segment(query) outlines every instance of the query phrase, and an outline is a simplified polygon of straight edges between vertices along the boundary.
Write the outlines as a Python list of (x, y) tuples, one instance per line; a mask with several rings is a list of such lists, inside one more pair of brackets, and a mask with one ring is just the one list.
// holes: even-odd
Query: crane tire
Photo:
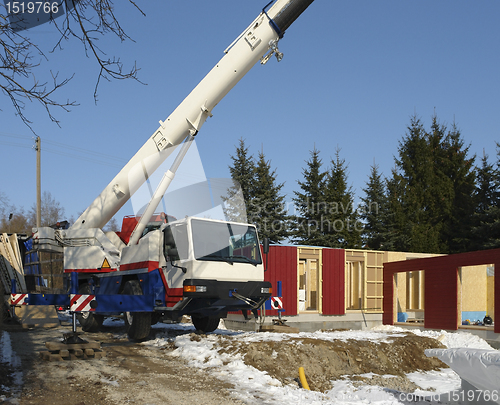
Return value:
[[(82, 329), (82, 331), (87, 332), (93, 333), (99, 331), (102, 325), (104, 320), (104, 316), (96, 314), (89, 312), (77, 312), (76, 317)], [(78, 293), (81, 294), (91, 294), (91, 289), (89, 284), (85, 283), (80, 286)]]
[(203, 316), (193, 315), (191, 318), (193, 324), (198, 331), (205, 333), (212, 332), (217, 329), (220, 321), (220, 317), (210, 316)]
[(162, 316), (160, 313), (156, 312), (153, 312), (151, 316), (151, 325), (155, 325), (156, 324), (161, 320)]
[[(149, 336), (151, 329), (151, 312), (125, 312), (124, 317), (128, 337), (132, 340), (143, 340)], [(130, 280), (126, 282), (123, 292), (123, 294), (130, 295), (142, 295), (142, 290), (138, 280)]]

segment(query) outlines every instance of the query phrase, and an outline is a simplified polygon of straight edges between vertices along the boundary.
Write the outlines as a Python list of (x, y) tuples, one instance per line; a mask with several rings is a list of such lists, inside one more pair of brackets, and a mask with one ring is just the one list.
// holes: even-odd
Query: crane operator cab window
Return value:
[[(162, 213), (153, 215), (143, 231), (141, 238), (145, 236), (147, 234), (155, 230), (160, 228), (163, 224), (171, 222), (177, 220), (173, 217), (162, 212)], [(140, 217), (138, 215), (137, 219), (138, 221)]]
[(252, 226), (220, 222), (197, 220), (191, 220), (195, 260), (207, 261), (222, 261), (230, 263), (248, 263), (255, 265), (262, 263), (256, 229)]

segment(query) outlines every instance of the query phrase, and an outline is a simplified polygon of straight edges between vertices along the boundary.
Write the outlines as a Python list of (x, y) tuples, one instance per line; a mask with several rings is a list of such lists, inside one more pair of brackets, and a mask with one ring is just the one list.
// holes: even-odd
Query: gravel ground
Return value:
[[(0, 365), (0, 402), (19, 404), (50, 405), (133, 404), (243, 404), (229, 396), (233, 385), (215, 380), (203, 372), (187, 366), (184, 360), (168, 355), (175, 347), (151, 348), (129, 341), (122, 327), (107, 327), (100, 333), (92, 334), (91, 338), (101, 342), (106, 355), (101, 359), (50, 362), (41, 359), (38, 352), (46, 350), (45, 341), (60, 341), (63, 333), (71, 331), (71, 326), (62, 326), (58, 328), (25, 330), (17, 325), (3, 325), (0, 335), (7, 331), (13, 351), (17, 357), (18, 366), (13, 367), (5, 362)], [(16, 386), (16, 369), (22, 371), (22, 382), (20, 386)]]
[[(42, 360), (39, 353), (47, 350), (44, 342), (61, 342), (63, 333), (72, 331), (68, 320), (59, 327), (51, 329), (37, 328), (29, 330), (7, 323), (0, 332), (0, 342), (6, 347), (13, 347), (10, 354), (0, 349), (0, 400), (16, 404), (51, 405), (130, 404), (243, 404), (230, 395), (239, 381), (219, 381), (206, 371), (190, 366), (180, 357), (172, 354), (176, 349), (174, 339), (180, 334), (196, 342), (206, 339), (214, 342), (214, 336), (198, 335), (191, 329), (154, 327), (148, 341), (157, 338), (166, 343), (158, 346), (136, 343), (128, 340), (122, 320), (108, 320), (100, 333), (82, 335), (86, 339), (98, 341), (107, 355), (101, 359), (50, 361)], [(216, 350), (242, 359), (246, 364), (264, 372), (285, 385), (297, 385), (297, 369), (303, 365), (308, 371), (308, 381), (312, 391), (327, 392), (332, 388), (332, 381), (351, 375), (355, 383), (381, 386), (403, 392), (412, 392), (419, 387), (409, 380), (405, 374), (415, 371), (438, 370), (447, 366), (441, 361), (425, 356), (424, 351), (429, 348), (444, 347), (438, 340), (409, 333), (393, 337), (387, 342), (375, 342), (349, 339), (329, 341), (291, 335), (282, 340), (256, 341), (248, 342), (227, 334), (215, 334)]]

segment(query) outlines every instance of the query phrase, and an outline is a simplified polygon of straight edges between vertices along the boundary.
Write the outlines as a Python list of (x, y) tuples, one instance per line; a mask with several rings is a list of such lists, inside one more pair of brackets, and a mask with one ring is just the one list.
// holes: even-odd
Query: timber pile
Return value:
[(100, 359), (105, 356), (105, 352), (100, 348), (100, 342), (94, 341), (85, 341), (81, 343), (48, 342), (44, 343), (48, 351), (40, 351), (40, 357), (45, 360), (52, 361), (75, 360)]
[[(0, 283), (3, 288), (3, 294), (0, 298), (3, 302), (3, 308), (0, 309), (2, 317), (5, 313), (5, 305), (10, 305), (11, 280), (16, 280), (16, 293), (27, 293), (27, 288), (24, 277), (23, 260), (19, 245), (17, 234), (8, 235), (4, 232), (0, 237)], [(57, 327), (60, 323), (54, 306), (37, 306), (21, 305), (16, 308), (14, 318), (21, 324), (23, 328), (29, 328), (37, 326), (50, 327)]]
[(18, 235), (14, 234), (9, 236), (6, 233), (0, 234), (0, 276), (5, 292), (11, 292), (11, 280), (16, 279), (16, 288), (18, 292), (26, 291), (26, 287), (24, 277), (23, 262), (20, 251), (17, 236)]

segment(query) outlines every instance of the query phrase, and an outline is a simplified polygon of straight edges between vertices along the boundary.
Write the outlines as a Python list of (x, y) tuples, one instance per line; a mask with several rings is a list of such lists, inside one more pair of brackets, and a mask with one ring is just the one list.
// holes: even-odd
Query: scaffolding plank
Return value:
[[(4, 287), (7, 280), (7, 284), (6, 292), (11, 290), (11, 284), (10, 280), (15, 279), (17, 284), (18, 292), (22, 292), (26, 291), (26, 287), (23, 273), (14, 268), (15, 264), (15, 258), (14, 253), (7, 234), (3, 233), (0, 237), (0, 256), (3, 256), (4, 268), (2, 274), (4, 281)], [(6, 281), (5, 279), (7, 277)]]
[(23, 263), (19, 245), (19, 240), (18, 242), (17, 234), (13, 234), (9, 236), (9, 240), (10, 244), (13, 254), (13, 267), (17, 270), (24, 276), (24, 272), (22, 263)]

